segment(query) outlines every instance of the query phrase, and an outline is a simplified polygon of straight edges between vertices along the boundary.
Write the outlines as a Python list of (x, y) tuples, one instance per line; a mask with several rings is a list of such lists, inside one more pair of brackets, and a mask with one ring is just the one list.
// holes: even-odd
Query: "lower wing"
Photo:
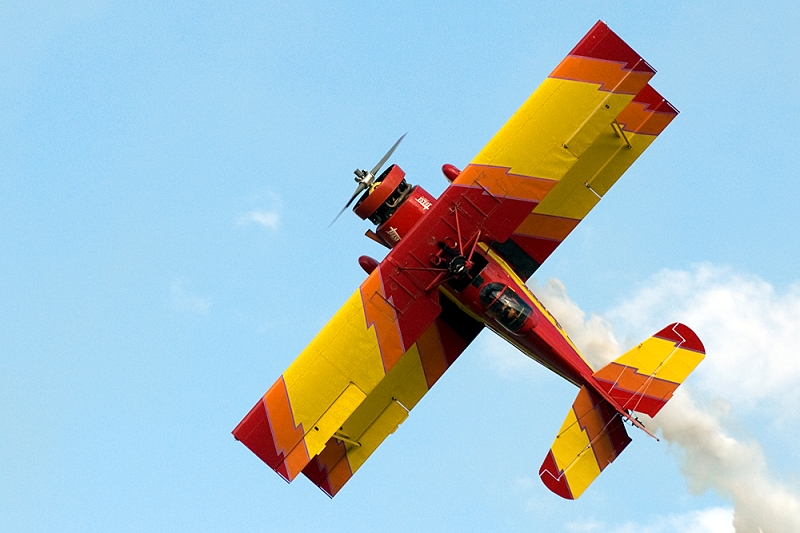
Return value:
[(423, 396), (479, 333), (483, 325), (461, 311), (438, 291), (434, 292), (440, 312), (416, 338), (408, 349), (398, 353), (397, 326), (394, 322), (381, 322), (383, 311), (370, 310), (370, 298), (364, 295), (364, 286), (378, 273), (377, 269), (267, 392), (233, 431), (234, 436), (285, 479), (291, 482), (301, 471), (331, 497), (335, 494), (389, 434), (393, 432)]

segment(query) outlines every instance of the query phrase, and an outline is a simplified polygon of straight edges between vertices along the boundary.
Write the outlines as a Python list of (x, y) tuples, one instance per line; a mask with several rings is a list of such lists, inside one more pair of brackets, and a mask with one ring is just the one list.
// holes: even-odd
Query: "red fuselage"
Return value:
[[(440, 290), (463, 310), (479, 320), (499, 335), (531, 357), (577, 386), (586, 384), (594, 388), (593, 371), (580, 355), (558, 323), (533, 294), (524, 283), (503, 260), (481, 243), (473, 254), (472, 261), (484, 267), (462, 283), (451, 282), (440, 285)], [(421, 187), (416, 186), (390, 211), (390, 215), (380, 220), (375, 233), (378, 241), (392, 248), (410, 231), (437, 200)], [(394, 166), (387, 170), (387, 180), (392, 178), (392, 188), (403, 179), (404, 174), (399, 167)], [(450, 174), (444, 173), (451, 180), (454, 173), (449, 167)], [(356, 206), (355, 210), (358, 215), (360, 207)], [(387, 197), (387, 191), (381, 191)]]
[[(446, 289), (445, 294), (459, 303), (496, 333), (551, 370), (578, 386), (592, 382), (593, 371), (580, 355), (558, 323), (526, 286), (499, 257), (489, 251), (486, 257), (488, 263), (475, 280), (459, 293)], [(495, 299), (491, 297), (503, 290)]]

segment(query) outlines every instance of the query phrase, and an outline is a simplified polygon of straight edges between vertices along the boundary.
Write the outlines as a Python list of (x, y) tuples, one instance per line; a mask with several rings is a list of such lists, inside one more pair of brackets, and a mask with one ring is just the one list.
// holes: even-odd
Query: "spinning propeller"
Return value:
[(381, 168), (386, 162), (406, 135), (404, 133), (394, 144), (372, 170), (368, 171), (358, 169), (354, 171), (355, 176), (355, 180), (358, 184), (355, 192), (350, 199), (334, 219), (329, 226), (333, 224), (339, 217), (352, 203), (356, 198), (372, 185)]

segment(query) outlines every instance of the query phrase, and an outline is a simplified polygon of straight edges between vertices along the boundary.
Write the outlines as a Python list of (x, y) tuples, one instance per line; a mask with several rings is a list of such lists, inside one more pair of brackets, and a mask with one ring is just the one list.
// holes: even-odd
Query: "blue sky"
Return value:
[[(310, 531), (648, 531), (795, 531), (800, 521), (800, 451), (798, 447), (800, 308), (798, 178), (797, 5), (787, 2), (672, 2), (609, 6), (607, 2), (398, 4), (285, 2), (94, 2), (0, 2), (0, 411), (0, 529), (7, 531)], [(576, 503), (560, 500), (540, 484), (536, 473), (575, 395), (574, 387), (483, 334), (333, 501), (302, 479), (288, 486), (229, 435), (238, 421), (364, 278), (356, 257), (383, 250), (362, 236), (368, 226), (349, 212), (327, 227), (353, 190), (352, 170), (372, 166), (403, 132), (410, 132), (393, 158), (415, 182), (437, 196), (447, 185), (438, 168), (447, 162), (463, 168), (596, 20), (603, 19), (659, 71), (653, 83), (682, 113), (540, 270), (531, 284), (594, 362), (610, 357), (675, 320), (684, 320), (705, 340), (709, 355), (660, 424), (664, 439), (658, 443), (642, 434)]]

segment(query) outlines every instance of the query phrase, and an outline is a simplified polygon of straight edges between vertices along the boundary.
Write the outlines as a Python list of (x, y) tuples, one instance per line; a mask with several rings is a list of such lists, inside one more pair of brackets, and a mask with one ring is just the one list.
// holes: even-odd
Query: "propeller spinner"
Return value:
[(329, 226), (330, 227), (352, 203), (356, 198), (372, 185), (381, 168), (390, 157), (407, 133), (404, 133), (394, 144), (372, 170), (368, 171), (358, 169), (354, 171), (355, 176), (355, 180), (358, 184), (355, 192), (350, 199), (334, 219)]

